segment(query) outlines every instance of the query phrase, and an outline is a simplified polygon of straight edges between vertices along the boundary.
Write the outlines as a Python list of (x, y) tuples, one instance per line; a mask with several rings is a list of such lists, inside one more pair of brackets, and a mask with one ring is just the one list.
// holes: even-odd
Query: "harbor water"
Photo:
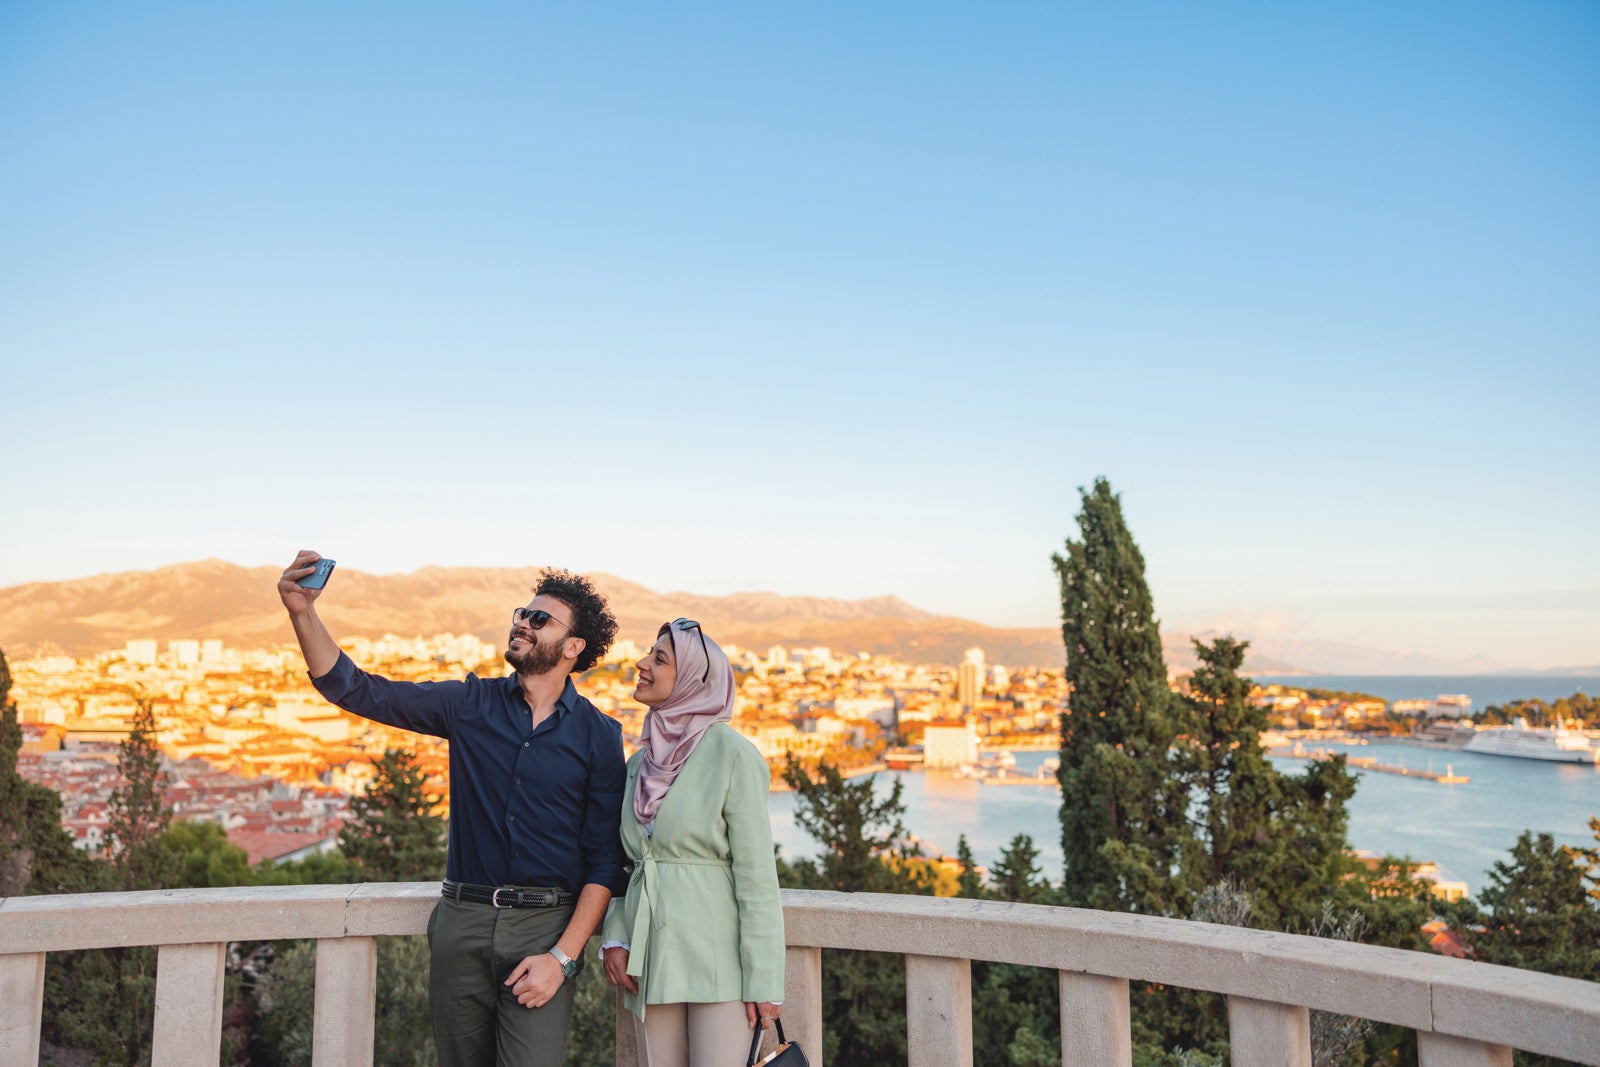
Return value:
[[(1401, 744), (1378, 743), (1356, 746), (1326, 745), (1331, 752), (1376, 758), (1380, 764), (1444, 772), (1448, 766), (1471, 781), (1454, 784), (1355, 769), (1360, 784), (1350, 806), (1349, 841), (1354, 848), (1438, 863), (1443, 878), (1465, 881), (1473, 895), (1480, 891), (1494, 862), (1509, 860), (1509, 851), (1524, 829), (1549, 833), (1561, 844), (1587, 848), (1597, 845), (1587, 820), (1600, 816), (1600, 768), (1423, 748)], [(1044, 875), (1057, 882), (1062, 876), (1059, 793), (1052, 783), (996, 788), (944, 771), (884, 772), (871, 776), (881, 797), (893, 779), (902, 781), (906, 828), (936, 850), (953, 856), (959, 835), (965, 835), (979, 864), (991, 866), (1017, 833), (1032, 836)], [(786, 859), (815, 855), (818, 845), (795, 822), (796, 793), (774, 792), (769, 801), (775, 839)], [(1032, 773), (1052, 753), (1018, 751), (1017, 772)], [(1285, 774), (1301, 773), (1305, 761), (1274, 757), (1274, 762)]]

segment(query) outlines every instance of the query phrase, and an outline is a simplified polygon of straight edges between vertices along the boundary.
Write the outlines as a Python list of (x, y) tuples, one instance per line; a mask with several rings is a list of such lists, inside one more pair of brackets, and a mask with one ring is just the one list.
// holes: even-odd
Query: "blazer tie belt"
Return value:
[(630, 976), (638, 977), (644, 974), (649, 945), (653, 904), (650, 888), (656, 866), (662, 864), (732, 868), (731, 860), (712, 858), (677, 857), (657, 857), (647, 852), (636, 866), (630, 879), (629, 895), (640, 894), (630, 935), (630, 951), (627, 972)]

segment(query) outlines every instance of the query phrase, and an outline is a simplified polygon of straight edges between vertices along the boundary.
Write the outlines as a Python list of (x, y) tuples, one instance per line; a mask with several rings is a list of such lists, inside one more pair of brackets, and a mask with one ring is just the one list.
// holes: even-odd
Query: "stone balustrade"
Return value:
[[(1392, 949), (1145, 916), (956, 899), (784, 891), (787, 948), (786, 1029), (806, 1047), (814, 1065), (822, 1063), (822, 948), (856, 949), (905, 954), (909, 1061), (915, 1067), (967, 1067), (973, 1062), (969, 962), (974, 959), (1042, 967), (1059, 972), (1064, 1063), (1079, 1067), (1125, 1067), (1130, 1061), (1129, 982), (1158, 982), (1227, 996), (1234, 1067), (1311, 1067), (1309, 1011), (1317, 1008), (1415, 1029), (1423, 1067), (1509, 1067), (1513, 1047), (1600, 1066), (1600, 984)], [(327, 1067), (372, 1063), (377, 936), (421, 934), (439, 893), (436, 882), (168, 891), (0, 899), (0, 1064), (35, 1064), (37, 1058), (46, 953), (136, 945), (158, 946), (154, 1064), (215, 1067), (220, 1053), (224, 957), (228, 941), (317, 939), (313, 1063)], [(631, 1026), (618, 1025), (618, 1064), (632, 1063)]]

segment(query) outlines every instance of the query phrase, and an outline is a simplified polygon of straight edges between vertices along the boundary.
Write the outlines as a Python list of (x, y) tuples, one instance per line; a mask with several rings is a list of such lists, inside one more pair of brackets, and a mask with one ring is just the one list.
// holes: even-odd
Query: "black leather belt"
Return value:
[(573, 903), (576, 899), (573, 894), (552, 888), (494, 887), (461, 883), (445, 880), (442, 884), (442, 896), (453, 901), (490, 905), (497, 908), (539, 908), (560, 906)]

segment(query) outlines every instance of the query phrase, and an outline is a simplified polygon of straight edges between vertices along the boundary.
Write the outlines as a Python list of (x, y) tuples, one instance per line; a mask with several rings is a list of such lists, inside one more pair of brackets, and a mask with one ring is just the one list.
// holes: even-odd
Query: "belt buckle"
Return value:
[(498, 900), (499, 894), (504, 890), (498, 887), (493, 890), (491, 897), (491, 905), (497, 909), (516, 907), (514, 904), (501, 905)]

